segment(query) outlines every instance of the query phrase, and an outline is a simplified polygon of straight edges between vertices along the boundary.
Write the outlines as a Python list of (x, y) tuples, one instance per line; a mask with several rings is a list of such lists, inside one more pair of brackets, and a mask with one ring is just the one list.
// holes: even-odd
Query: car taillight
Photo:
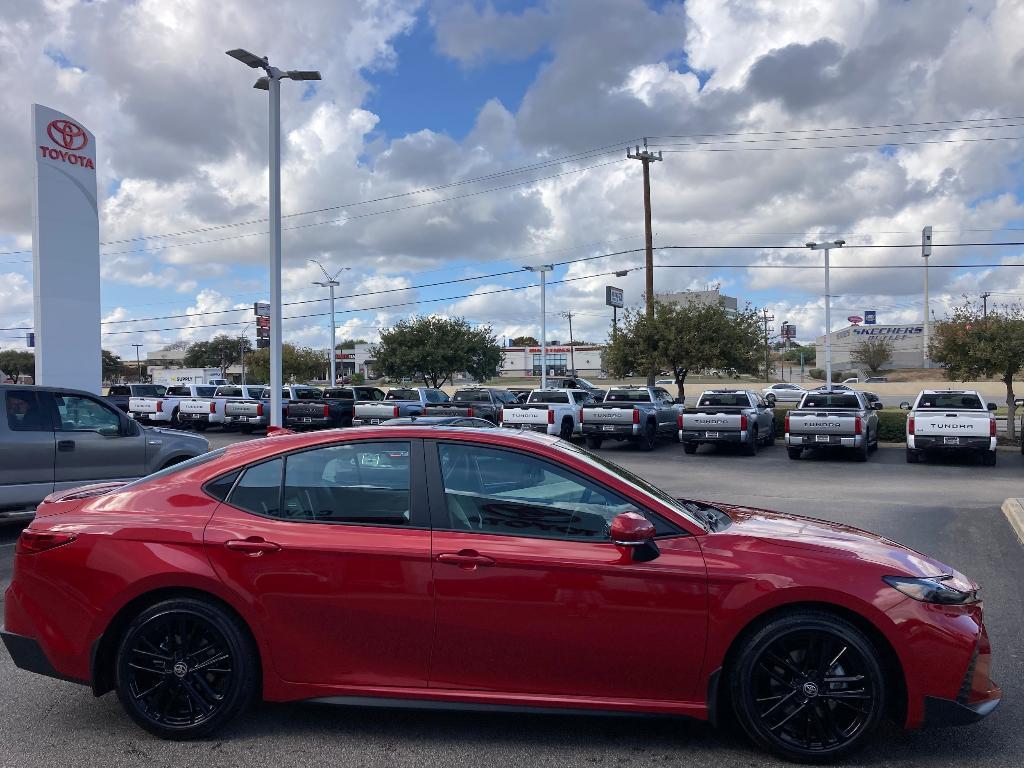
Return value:
[(323, 417), (325, 418), (329, 417), (329, 405), (325, 404), (323, 406)]
[(633, 424), (640, 424), (640, 413), (639, 409), (635, 408), (633, 410)]
[(159, 400), (156, 403), (156, 412), (158, 413), (162, 413), (163, 411), (163, 401)]
[(256, 415), (261, 418), (264, 414), (264, 408), (262, 403), (258, 403), (257, 406), (256, 411)]
[(549, 408), (547, 415), (547, 421), (549, 425), (554, 425), (554, 415), (555, 415), (553, 410)]
[(468, 407), (467, 410), (467, 416), (469, 417), (473, 417), (474, 415), (474, 408), (472, 407)]
[(214, 414), (216, 411), (216, 403), (214, 402), (210, 402), (209, 407), (209, 413)]
[(37, 532), (26, 529), (21, 532), (16, 545), (16, 554), (34, 554), (49, 550), (73, 542), (76, 538), (76, 534), (60, 532)]
[(996, 437), (997, 431), (996, 421), (994, 418), (990, 420), (990, 437)]
[(907, 421), (908, 435), (915, 435), (915, 416), (909, 416)]
[(504, 411), (503, 407), (502, 407), (498, 409), (498, 422), (500, 425), (503, 421), (504, 417)]
[(583, 409), (580, 409), (579, 414), (579, 422), (582, 424), (584, 421), (584, 413)]
[(863, 431), (863, 422), (862, 417), (858, 416), (855, 419), (855, 435), (862, 435)]
[(740, 423), (741, 431), (746, 431), (748, 427), (748, 418), (746, 414), (741, 414), (740, 419)]
[(400, 414), (400, 407), (398, 406), (394, 406), (393, 409), (393, 416), (394, 418), (398, 418)]
[(682, 414), (678, 414), (677, 417), (677, 427), (679, 430), (683, 429), (683, 418)]
[(790, 416), (787, 412), (784, 417), (784, 432), (787, 433), (790, 431)]

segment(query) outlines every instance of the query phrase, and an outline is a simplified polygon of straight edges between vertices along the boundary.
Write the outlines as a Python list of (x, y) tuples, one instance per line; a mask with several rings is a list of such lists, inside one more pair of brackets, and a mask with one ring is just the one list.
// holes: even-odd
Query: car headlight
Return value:
[(911, 598), (921, 602), (946, 605), (962, 605), (972, 603), (978, 600), (977, 590), (951, 575), (915, 578), (914, 577), (886, 576), (882, 580), (890, 586)]

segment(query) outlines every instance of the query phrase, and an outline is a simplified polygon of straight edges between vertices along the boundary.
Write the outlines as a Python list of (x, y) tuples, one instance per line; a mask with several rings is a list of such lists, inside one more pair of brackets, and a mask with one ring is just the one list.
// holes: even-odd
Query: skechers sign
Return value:
[(922, 334), (924, 330), (923, 326), (917, 325), (912, 326), (886, 326), (864, 327), (856, 327), (851, 329), (851, 332), (856, 335), (885, 336), (910, 336), (918, 334)]
[(90, 169), (95, 169), (94, 159), (86, 154), (78, 154), (78, 150), (84, 150), (89, 143), (89, 135), (83, 127), (68, 119), (58, 119), (49, 122), (46, 127), (46, 136), (54, 146), (40, 144), (39, 148), (42, 158), (47, 158)]

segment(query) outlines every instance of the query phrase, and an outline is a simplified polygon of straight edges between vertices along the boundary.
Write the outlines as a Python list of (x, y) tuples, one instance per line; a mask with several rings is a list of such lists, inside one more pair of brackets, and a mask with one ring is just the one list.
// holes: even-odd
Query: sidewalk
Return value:
[(1024, 545), (1024, 499), (1020, 498), (1007, 498), (1003, 503), (1001, 508), (1003, 512), (1017, 536), (1019, 541)]

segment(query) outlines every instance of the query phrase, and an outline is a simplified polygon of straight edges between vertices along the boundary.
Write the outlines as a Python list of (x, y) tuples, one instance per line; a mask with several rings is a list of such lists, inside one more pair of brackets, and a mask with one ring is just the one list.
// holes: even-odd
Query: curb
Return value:
[(1019, 541), (1024, 545), (1024, 499), (1014, 498), (1008, 498), (1002, 503), (1001, 508), (1003, 513), (1014, 530)]

